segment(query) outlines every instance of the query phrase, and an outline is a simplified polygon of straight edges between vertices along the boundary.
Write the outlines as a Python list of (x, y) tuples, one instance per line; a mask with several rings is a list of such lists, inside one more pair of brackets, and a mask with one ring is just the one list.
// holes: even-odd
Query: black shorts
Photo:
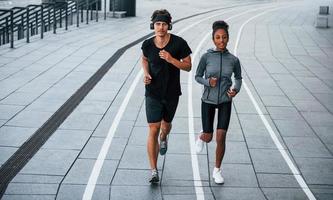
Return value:
[(160, 100), (147, 96), (146, 95), (145, 101), (147, 122), (150, 123), (162, 122), (162, 118), (165, 122), (171, 123), (174, 117), (178, 105), (179, 97), (176, 98), (171, 100)]
[(216, 105), (203, 102), (202, 101), (201, 109), (202, 117), (201, 115), (203, 132), (206, 133), (213, 133), (213, 126), (215, 113), (215, 109), (218, 109), (218, 114), (217, 129), (223, 129), (227, 131), (229, 126), (230, 118), (231, 114), (232, 102), (220, 103), (222, 104)]

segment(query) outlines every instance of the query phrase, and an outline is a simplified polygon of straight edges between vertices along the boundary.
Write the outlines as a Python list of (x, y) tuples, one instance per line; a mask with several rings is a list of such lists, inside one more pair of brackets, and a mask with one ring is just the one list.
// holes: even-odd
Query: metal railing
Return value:
[(29, 5), (25, 7), (14, 7), (10, 9), (0, 9), (0, 46), (10, 43), (10, 47), (14, 49), (14, 41), (23, 39), (25, 38), (27, 43), (31, 42), (29, 37), (39, 34), (43, 40), (44, 33), (53, 30), (54, 35), (58, 28), (63, 28), (63, 24), (65, 26), (65, 30), (68, 30), (68, 26), (75, 23), (78, 28), (80, 23), (84, 23), (84, 17), (87, 25), (89, 23), (89, 19), (98, 21), (98, 11), (101, 6), (101, 0), (69, 0), (65, 2), (45, 3), (38, 5)]

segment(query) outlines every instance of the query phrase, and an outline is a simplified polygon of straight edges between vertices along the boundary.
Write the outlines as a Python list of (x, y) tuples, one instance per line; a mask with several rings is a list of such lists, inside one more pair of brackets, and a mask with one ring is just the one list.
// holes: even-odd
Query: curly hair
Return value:
[(226, 22), (222, 20), (217, 20), (219, 21), (215, 21), (212, 26), (213, 32), (212, 30), (212, 35), (213, 39), (214, 37), (215, 32), (219, 29), (221, 29), (225, 30), (226, 33), (228, 38), (229, 38), (229, 31), (228, 33), (229, 26)]
[(169, 21), (170, 24), (172, 19), (172, 18), (170, 13), (165, 9), (161, 9), (159, 10), (155, 10), (152, 15), (151, 17), (151, 21), (155, 21), (153, 20), (159, 15), (163, 15), (167, 17)]

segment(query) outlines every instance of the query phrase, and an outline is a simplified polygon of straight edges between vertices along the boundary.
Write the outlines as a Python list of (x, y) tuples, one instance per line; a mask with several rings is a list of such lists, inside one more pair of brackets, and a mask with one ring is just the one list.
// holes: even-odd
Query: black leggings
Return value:
[(218, 116), (217, 129), (223, 129), (227, 131), (229, 126), (230, 118), (231, 114), (232, 102), (221, 103), (221, 104), (216, 105), (203, 102), (202, 103), (201, 108), (202, 118), (201, 116), (202, 122), (203, 132), (206, 133), (213, 133), (213, 126), (215, 113), (215, 109), (218, 109)]

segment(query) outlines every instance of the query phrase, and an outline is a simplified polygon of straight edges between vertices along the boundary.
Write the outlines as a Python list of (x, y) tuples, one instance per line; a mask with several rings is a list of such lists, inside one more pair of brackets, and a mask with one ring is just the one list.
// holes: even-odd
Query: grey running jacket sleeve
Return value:
[(241, 68), (240, 64), (239, 59), (236, 59), (236, 60), (233, 72), (234, 72), (234, 79), (235, 77), (234, 84), (234, 88), (238, 94), (238, 91), (239, 93), (242, 83)]
[(206, 66), (207, 54), (204, 54), (201, 58), (198, 65), (196, 72), (195, 79), (197, 82), (206, 86), (210, 87), (209, 81), (209, 77), (205, 78), (203, 78), (206, 68)]

